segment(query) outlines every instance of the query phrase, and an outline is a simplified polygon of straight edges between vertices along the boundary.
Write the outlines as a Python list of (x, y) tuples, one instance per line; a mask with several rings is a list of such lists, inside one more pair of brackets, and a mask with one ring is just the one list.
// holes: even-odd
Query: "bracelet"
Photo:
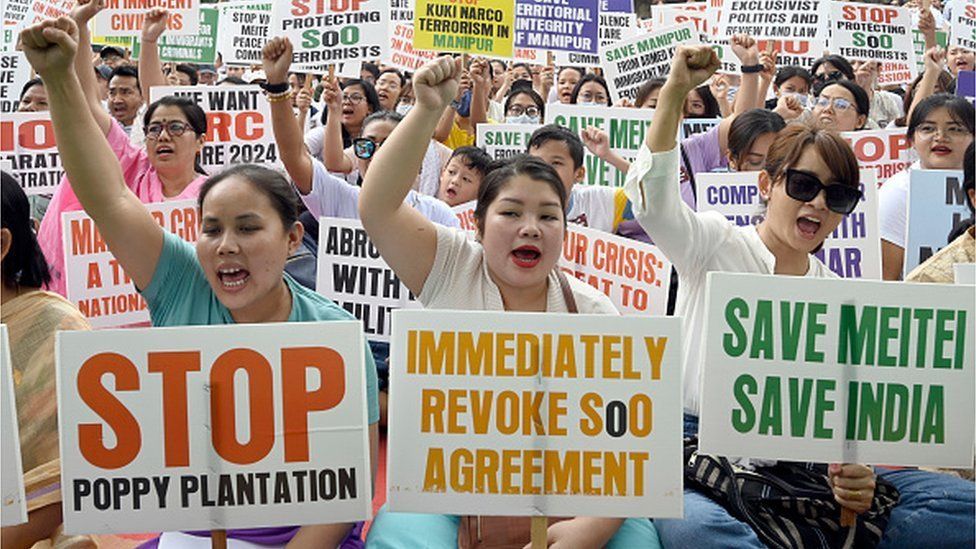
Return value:
[(759, 73), (763, 71), (764, 67), (762, 64), (758, 64), (754, 65), (742, 65), (740, 69), (742, 74)]
[(282, 93), (276, 93), (274, 94), (270, 93), (266, 94), (267, 101), (270, 103), (282, 102), (285, 101), (290, 100), (292, 96), (292, 92), (290, 90)]
[(291, 88), (287, 82), (277, 84), (272, 84), (268, 83), (260, 84), (258, 85), (269, 94), (279, 94), (289, 90)]

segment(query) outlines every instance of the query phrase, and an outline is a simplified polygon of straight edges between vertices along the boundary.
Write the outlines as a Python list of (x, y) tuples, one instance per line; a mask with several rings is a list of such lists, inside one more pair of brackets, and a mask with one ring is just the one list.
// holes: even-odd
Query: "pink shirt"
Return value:
[[(145, 148), (133, 146), (119, 123), (114, 120), (106, 137), (110, 146), (119, 160), (126, 185), (143, 203), (149, 203), (198, 197), (200, 187), (207, 179), (207, 175), (201, 175), (195, 179), (177, 196), (167, 197), (163, 196), (163, 186), (155, 169), (151, 166)], [(41, 223), (38, 235), (38, 241), (50, 268), (52, 279), (48, 289), (62, 295), (66, 294), (63, 265), (64, 259), (62, 233), (62, 213), (83, 209), (74, 193), (67, 178), (63, 177), (50, 203)]]

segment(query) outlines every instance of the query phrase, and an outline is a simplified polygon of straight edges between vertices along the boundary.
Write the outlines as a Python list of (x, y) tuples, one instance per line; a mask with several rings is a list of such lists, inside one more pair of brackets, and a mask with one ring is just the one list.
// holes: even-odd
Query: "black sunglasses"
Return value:
[(863, 193), (858, 189), (843, 183), (835, 182), (824, 186), (817, 176), (809, 172), (789, 168), (786, 173), (786, 194), (793, 199), (803, 202), (808, 202), (814, 199), (820, 192), (824, 190), (826, 206), (829, 210), (841, 214), (846, 215), (852, 212), (863, 197)]
[(357, 138), (353, 140), (353, 151), (356, 157), (365, 160), (371, 159), (372, 157), (378, 149), (380, 145), (368, 138)]
[(815, 80), (822, 82), (827, 81), (833, 81), (842, 79), (844, 75), (841, 71), (836, 70), (828, 73), (822, 73), (815, 76)]

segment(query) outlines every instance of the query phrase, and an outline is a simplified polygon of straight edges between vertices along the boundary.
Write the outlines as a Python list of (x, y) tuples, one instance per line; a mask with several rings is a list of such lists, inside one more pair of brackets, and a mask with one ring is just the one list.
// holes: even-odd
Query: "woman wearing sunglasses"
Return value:
[(828, 82), (832, 82), (840, 80), (855, 80), (855, 73), (853, 67), (847, 59), (839, 55), (826, 55), (814, 61), (811, 69), (814, 79), (814, 85), (823, 85)]
[[(104, 6), (104, 2), (93, 0), (81, 0), (71, 14), (79, 29), (79, 44), (75, 66), (88, 109), (121, 165), (127, 187), (144, 203), (196, 198), (207, 176), (198, 163), (207, 127), (206, 116), (203, 110), (193, 102), (185, 98), (165, 97), (149, 105), (143, 118), (145, 141), (143, 148), (133, 145), (121, 125), (110, 116), (98, 99), (97, 82), (91, 68), (89, 22)], [(81, 210), (81, 205), (65, 175), (54, 194), (38, 231), (38, 241), (50, 267), (51, 279), (47, 289), (62, 295), (66, 293), (62, 231), (62, 212)]]

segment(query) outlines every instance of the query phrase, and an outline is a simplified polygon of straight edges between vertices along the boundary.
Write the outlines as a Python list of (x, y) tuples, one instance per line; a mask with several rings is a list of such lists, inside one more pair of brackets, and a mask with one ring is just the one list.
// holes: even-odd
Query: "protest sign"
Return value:
[(388, 53), (388, 63), (404, 71), (415, 72), (425, 64), (437, 58), (437, 53), (433, 51), (422, 51), (413, 49), (413, 40), (414, 30), (411, 22), (391, 22), (392, 28), (390, 39), (390, 47)]
[(0, 157), (11, 162), (12, 171), (27, 195), (54, 193), (63, 173), (60, 155), (55, 140), (55, 133), (48, 112), (16, 112), (4, 115), (0, 123)]
[[(593, 126), (603, 129), (609, 136), (611, 151), (632, 162), (643, 145), (646, 130), (653, 118), (654, 110), (617, 107), (590, 107), (580, 108), (576, 105), (554, 103), (548, 105), (545, 115), (545, 123), (554, 123), (568, 128), (577, 134), (586, 127)], [(584, 159), (586, 174), (583, 184), (622, 187), (627, 175), (587, 150)]]
[[(371, 496), (363, 338), (358, 321), (334, 321), (73, 332), (58, 333), (58, 389), (64, 528), (67, 534), (190, 530), (286, 526), (369, 519)], [(110, 373), (114, 381), (102, 381)]]
[[(158, 47), (160, 60), (166, 62), (205, 64), (213, 64), (216, 58), (216, 44), (218, 29), (218, 10), (214, 8), (201, 7), (199, 11), (199, 29), (197, 35), (172, 35), (165, 33), (159, 38)], [(132, 58), (139, 59), (142, 47), (141, 40), (134, 38), (132, 49)]]
[(680, 128), (680, 139), (684, 139), (691, 136), (705, 133), (709, 131), (720, 123), (721, 119), (716, 118), (710, 119), (697, 119), (691, 118), (689, 119), (683, 119)]
[(931, 170), (913, 169), (910, 173), (907, 233), (904, 266), (905, 275), (947, 244), (948, 234), (962, 221), (970, 216), (967, 193), (962, 187), (963, 177), (962, 171), (948, 170)]
[(385, 58), (389, 42), (389, 2), (385, 0), (353, 0), (346, 2), (330, 2), (307, 0), (299, 0), (292, 2), (273, 2), (271, 30), (273, 35), (289, 38), (294, 46), (292, 70), (324, 73), (328, 65), (346, 62)]
[(841, 2), (831, 2), (831, 30), (830, 51), (850, 60), (889, 62), (897, 62), (914, 72), (916, 65), (912, 32), (913, 24), (910, 9), (884, 5)]
[(971, 324), (975, 310), (971, 289), (950, 285), (891, 283), (709, 272), (701, 404), (700, 451), (707, 454), (810, 462), (871, 463), (926, 466), (971, 467), (973, 458), (974, 406), (974, 350)]
[(386, 263), (372, 243), (359, 220), (323, 217), (319, 221), (319, 252), (317, 264), (316, 291), (343, 307), (361, 321), (363, 330), (371, 341), (390, 342), (391, 311), (403, 308), (417, 308), (421, 305)]
[(956, 85), (956, 95), (967, 99), (976, 106), (976, 71), (959, 71), (957, 76)]
[(219, 26), (217, 51), (220, 52), (223, 63), (229, 65), (243, 65), (260, 64), (262, 60), (262, 49), (269, 39), (271, 16), (271, 3), (234, 2), (226, 4), (219, 4)]
[(599, 43), (598, 27), (599, 23), (599, 0), (564, 0), (556, 4), (549, 0), (516, 0), (516, 20), (515, 46), (521, 48), (531, 48), (552, 51), (565, 51), (597, 54)]
[[(83, 210), (62, 213), (65, 288), (67, 299), (85, 315), (94, 328), (116, 327), (148, 322), (150, 318), (146, 303), (107, 246), (91, 218)], [(195, 199), (145, 204), (158, 224), (166, 230), (191, 243), (197, 240), (200, 220)]]
[[(864, 197), (852, 213), (843, 217), (840, 224), (826, 239), (822, 247), (815, 255), (834, 273), (845, 278), (881, 280), (880, 228), (878, 217), (878, 194), (874, 170), (861, 169), (861, 187)], [(764, 214), (758, 190), (758, 172), (737, 172), (733, 173), (701, 173), (696, 175), (697, 191), (696, 203), (699, 212), (717, 211), (738, 226), (756, 225), (763, 220)]]
[[(623, 2), (602, 0), (602, 4), (599, 14), (598, 42), (600, 47), (611, 45), (623, 40), (634, 37), (641, 33), (631, 2)], [(556, 51), (554, 55), (554, 63), (559, 66), (598, 66), (600, 62), (599, 52), (589, 53), (562, 51)]]
[(477, 200), (471, 200), (471, 201), (452, 207), (452, 210), (458, 219), (460, 228), (473, 234), (477, 229), (474, 217), (474, 211), (477, 204)]
[(31, 78), (31, 68), (22, 52), (11, 52), (9, 53), (0, 53), (0, 113), (4, 114), (17, 112), (23, 87)]
[(462, 4), (452, 0), (416, 0), (414, 23), (414, 49), (478, 54), (492, 57), (509, 58), (513, 56), (515, 32), (515, 0), (470, 0)]
[(407, 23), (412, 25), (414, 20), (414, 0), (390, 0), (390, 16), (391, 24), (400, 23)]
[(127, 50), (131, 51), (134, 43), (135, 37), (129, 36), (109, 36), (93, 34), (91, 37), (91, 42), (93, 45), (110, 46), (117, 47), (123, 50)]
[(0, 526), (5, 527), (25, 523), (28, 518), (27, 513), (17, 411), (16, 406), (8, 330), (6, 325), (0, 323), (0, 464), (2, 464), (2, 474), (0, 480)]
[(582, 226), (574, 223), (568, 224), (559, 266), (569, 276), (574, 276), (599, 290), (610, 298), (621, 314), (655, 315), (665, 316), (670, 284), (671, 263), (656, 246)]
[(660, 28), (680, 25), (686, 22), (693, 23), (697, 32), (701, 35), (707, 35), (711, 34), (707, 11), (708, 3), (702, 2), (690, 2), (692, 3), (668, 4), (659, 4), (652, 6), (652, 12), (653, 28)]
[(391, 511), (482, 515), (541, 516), (681, 517), (682, 511), (682, 469), (680, 321), (674, 318), (424, 310), (395, 312), (391, 365), (389, 452), (389, 507)]
[(150, 91), (150, 100), (155, 101), (167, 95), (186, 97), (192, 100), (205, 111), (208, 123), (204, 146), (200, 158), (202, 167), (209, 173), (215, 173), (224, 169), (230, 164), (255, 163), (271, 167), (281, 166), (271, 128), (270, 107), (262, 90), (256, 85), (226, 87), (174, 86), (153, 87)]
[(14, 51), (17, 39), (17, 36), (24, 26), (31, 12), (32, 0), (4, 0), (0, 5), (0, 31), (2, 31), (2, 36), (0, 36), (0, 52), (7, 52)]
[(857, 158), (860, 168), (870, 168), (875, 170), (878, 183), (882, 185), (891, 176), (909, 167), (912, 162), (913, 150), (907, 139), (905, 128), (895, 128), (884, 130), (867, 130), (842, 133), (842, 137), (849, 142)]
[(739, 34), (748, 34), (756, 39), (791, 40), (799, 40), (826, 45), (828, 33), (830, 13), (830, 0), (725, 0), (722, 5), (718, 26), (718, 35), (729, 37)]
[(613, 101), (618, 103), (624, 98), (634, 100), (641, 85), (649, 79), (665, 77), (669, 72), (674, 53), (679, 45), (699, 44), (699, 36), (692, 23), (685, 23), (678, 26), (656, 30), (600, 49), (601, 64)]
[(954, 280), (955, 284), (976, 285), (976, 264), (972, 263), (967, 263), (963, 264), (953, 264), (954, 272)]
[(976, 4), (970, 2), (960, 3), (959, 8), (953, 10), (952, 15), (950, 34), (950, 47), (960, 47), (972, 50), (976, 50)]
[(151, 0), (105, 0), (105, 8), (94, 17), (94, 24), (101, 34), (116, 36), (140, 36), (146, 15), (151, 8), (158, 7), (166, 7), (169, 12), (166, 33), (171, 36), (182, 35), (197, 35), (200, 19), (199, 14), (200, 4), (199, 0), (175, 0), (162, 5), (158, 2)]
[[(923, 33), (913, 28), (913, 41), (916, 63), (916, 67), (918, 72), (924, 71), (925, 39)], [(940, 47), (945, 49), (948, 45), (948, 32), (941, 30), (936, 30), (936, 44)]]
[(46, 19), (56, 18), (68, 15), (75, 4), (75, 0), (34, 0), (31, 3), (31, 13), (25, 20), (27, 25), (31, 25), (42, 21)]
[(476, 146), (485, 150), (492, 159), (506, 158), (527, 152), (527, 146), (532, 133), (542, 126), (539, 124), (478, 124), (477, 129)]

